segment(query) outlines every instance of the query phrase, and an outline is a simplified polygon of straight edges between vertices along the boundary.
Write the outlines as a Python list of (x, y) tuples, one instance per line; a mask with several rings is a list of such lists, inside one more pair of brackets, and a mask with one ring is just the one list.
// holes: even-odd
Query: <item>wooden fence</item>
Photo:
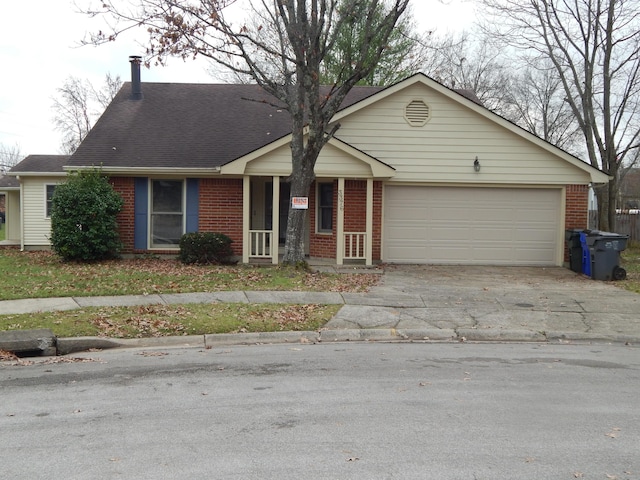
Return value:
[[(616, 224), (615, 233), (623, 235), (629, 235), (629, 242), (640, 242), (640, 214), (616, 214)], [(591, 210), (589, 213), (589, 229), (598, 229), (598, 224), (597, 211)]]

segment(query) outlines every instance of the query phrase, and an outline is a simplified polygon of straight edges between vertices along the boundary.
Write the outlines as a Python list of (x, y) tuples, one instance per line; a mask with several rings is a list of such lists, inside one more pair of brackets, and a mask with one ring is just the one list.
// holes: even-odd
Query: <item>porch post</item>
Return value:
[(279, 258), (279, 217), (280, 219), (279, 211), (280, 185), (279, 176), (273, 176), (272, 201), (272, 222), (271, 245), (271, 250), (272, 264), (278, 264)]
[(250, 176), (245, 175), (243, 178), (243, 223), (242, 221), (243, 237), (242, 263), (246, 264), (249, 263), (250, 245), (250, 195)]
[(372, 256), (373, 234), (373, 179), (367, 179), (366, 202), (366, 254), (365, 265), (372, 265)]
[(344, 261), (344, 190), (345, 180), (343, 176), (338, 179), (337, 204), (338, 208), (337, 211), (336, 246), (337, 246), (336, 259), (337, 265), (343, 265)]

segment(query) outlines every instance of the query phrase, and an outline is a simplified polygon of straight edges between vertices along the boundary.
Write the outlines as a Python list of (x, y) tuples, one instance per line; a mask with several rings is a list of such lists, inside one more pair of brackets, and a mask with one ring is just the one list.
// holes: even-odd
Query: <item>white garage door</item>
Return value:
[(401, 263), (509, 265), (554, 265), (557, 253), (561, 213), (561, 189), (472, 188), (458, 187), (386, 186), (384, 195), (383, 261)]

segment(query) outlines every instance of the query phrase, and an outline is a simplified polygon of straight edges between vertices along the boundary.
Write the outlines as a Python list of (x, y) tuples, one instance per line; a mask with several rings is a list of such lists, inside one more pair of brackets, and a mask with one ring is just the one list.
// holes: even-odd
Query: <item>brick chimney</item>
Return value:
[(130, 56), (129, 60), (131, 64), (131, 100), (139, 100), (143, 98), (141, 84), (140, 66), (142, 62), (142, 56)]

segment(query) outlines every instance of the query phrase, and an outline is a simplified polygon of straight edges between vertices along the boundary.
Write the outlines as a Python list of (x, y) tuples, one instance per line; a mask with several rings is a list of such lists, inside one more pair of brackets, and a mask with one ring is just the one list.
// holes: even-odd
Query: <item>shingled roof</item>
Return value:
[(69, 155), (30, 155), (10, 169), (10, 174), (16, 175), (21, 174), (57, 173), (64, 173), (63, 166), (67, 164), (70, 157)]
[[(282, 108), (273, 107), (279, 103), (257, 85), (208, 84), (142, 83), (142, 100), (131, 99), (131, 83), (127, 81), (68, 162), (69, 167), (91, 166), (145, 168), (215, 168), (237, 159), (290, 133), (291, 129), (290, 115)], [(345, 108), (380, 91), (382, 87), (354, 87), (342, 104)]]

